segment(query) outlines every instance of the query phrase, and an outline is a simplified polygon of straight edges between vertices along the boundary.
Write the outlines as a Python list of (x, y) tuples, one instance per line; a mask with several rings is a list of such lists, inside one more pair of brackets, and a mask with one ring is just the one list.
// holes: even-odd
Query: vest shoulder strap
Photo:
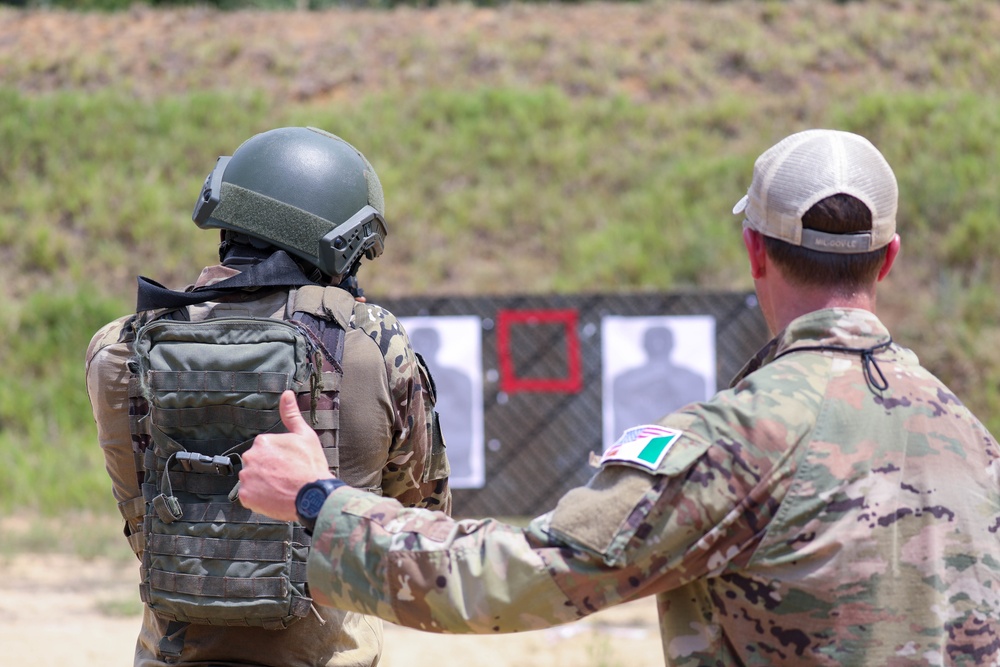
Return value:
[(333, 286), (306, 285), (290, 292), (286, 314), (286, 319), (292, 319), (292, 315), (296, 312), (306, 313), (321, 319), (327, 319), (335, 321), (343, 329), (349, 329), (356, 302), (353, 296), (346, 290)]

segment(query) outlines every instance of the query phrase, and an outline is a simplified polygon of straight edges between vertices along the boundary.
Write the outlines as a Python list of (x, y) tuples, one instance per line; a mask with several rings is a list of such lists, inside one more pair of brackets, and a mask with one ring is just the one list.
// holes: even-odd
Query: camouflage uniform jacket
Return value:
[[(412, 350), (405, 332), (391, 313), (376, 305), (355, 303), (347, 291), (332, 287), (331, 297), (349, 299), (354, 314), (345, 339), (344, 366), (340, 415), (340, 475), (347, 483), (408, 505), (451, 511), (447, 461), (441, 439), (435, 437), (434, 395), (427, 371)], [(308, 615), (285, 630), (273, 631), (256, 628), (228, 628), (192, 625), (188, 627), (181, 664), (246, 665), (282, 667), (359, 666), (370, 667), (378, 662), (382, 644), (382, 629), (379, 620), (324, 607), (318, 615)], [(87, 385), (106, 465), (132, 547), (141, 550), (141, 517), (144, 510), (129, 429), (126, 363), (131, 354), (131, 344), (120, 341), (126, 317), (106, 325), (93, 338), (86, 356)], [(192, 321), (221, 316), (282, 317), (289, 296), (285, 290), (251, 301), (212, 303), (188, 307)], [(148, 667), (165, 665), (157, 657), (157, 646), (167, 623), (146, 609), (136, 649), (135, 666)], [(213, 284), (238, 272), (227, 266), (205, 268), (195, 285)]]
[(946, 387), (921, 366), (913, 353), (894, 344), (876, 316), (863, 310), (828, 309), (801, 316), (756, 356), (728, 390), (662, 418), (661, 425), (680, 432), (654, 470), (605, 460), (588, 485), (568, 492), (553, 510), (520, 529), (492, 521), (455, 521), (442, 514), (402, 508), (396, 503), (343, 489), (332, 494), (321, 515), (308, 568), (312, 591), (322, 603), (381, 616), (397, 623), (436, 632), (495, 633), (536, 629), (578, 619), (603, 608), (643, 596), (657, 595), (665, 660), (668, 665), (815, 665), (996, 664), (1000, 657), (1000, 466), (997, 442)]

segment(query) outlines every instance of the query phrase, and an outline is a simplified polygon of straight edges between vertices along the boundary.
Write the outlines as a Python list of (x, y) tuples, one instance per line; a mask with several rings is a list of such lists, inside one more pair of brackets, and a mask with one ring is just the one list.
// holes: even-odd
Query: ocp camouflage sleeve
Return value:
[[(679, 440), (656, 475), (620, 464), (603, 466), (586, 486), (567, 493), (552, 512), (540, 516), (523, 529), (492, 520), (454, 520), (437, 513), (407, 509), (385, 499), (371, 499), (349, 491), (333, 493), (319, 520), (308, 572), (313, 594), (324, 604), (377, 615), (392, 622), (429, 631), (455, 633), (501, 633), (531, 630), (573, 621), (614, 604), (677, 587), (705, 573), (709, 561), (705, 533), (715, 528), (727, 543), (723, 552), (735, 557), (741, 545), (752, 547), (753, 532), (744, 528), (755, 521), (737, 499), (745, 484), (730, 488), (735, 476), (713, 476), (712, 471), (728, 463), (724, 451), (708, 458), (708, 440), (693, 433)], [(679, 498), (687, 474), (695, 474), (704, 497)], [(681, 416), (674, 422), (693, 423), (692, 415)]]
[(730, 389), (664, 418), (657, 426), (677, 436), (655, 465), (605, 456), (589, 484), (565, 494), (555, 509), (520, 529), (491, 520), (459, 521), (346, 489), (333, 493), (321, 515), (308, 568), (313, 592), (320, 601), (429, 631), (490, 633), (535, 629), (573, 620), (614, 604), (651, 594), (657, 597), (667, 665), (959, 665), (998, 664), (1000, 653), (1000, 448), (986, 429), (939, 380), (920, 366), (915, 354), (892, 343), (883, 325), (869, 312), (830, 308), (799, 318), (751, 362)]
[(412, 349), (409, 339), (401, 324), (392, 313), (375, 304), (359, 304), (355, 307), (353, 325), (367, 333), (378, 345), (385, 360), (389, 386), (395, 406), (395, 422), (393, 426), (393, 440), (389, 450), (388, 461), (383, 473), (382, 490), (385, 496), (395, 498), (407, 506), (423, 507), (447, 512), (451, 512), (451, 491), (448, 483), (449, 471), (444, 439), (441, 435), (434, 407), (434, 398), (429, 372)]
[(308, 569), (311, 592), (319, 603), (382, 617), (393, 622), (427, 631), (455, 633), (488, 633), (535, 629), (573, 620), (583, 615), (568, 601), (549, 575), (544, 551), (558, 552), (561, 547), (535, 544), (524, 530), (495, 521), (454, 520), (443, 513), (404, 507), (392, 500), (343, 488), (331, 494), (317, 524)]

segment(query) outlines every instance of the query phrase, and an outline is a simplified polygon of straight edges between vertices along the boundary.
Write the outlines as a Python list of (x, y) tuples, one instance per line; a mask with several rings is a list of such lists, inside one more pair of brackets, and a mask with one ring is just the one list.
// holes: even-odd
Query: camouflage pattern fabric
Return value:
[(801, 316), (756, 356), (728, 390), (662, 418), (659, 425), (679, 432), (653, 471), (635, 462), (604, 461), (588, 485), (568, 492), (552, 510), (521, 530), (492, 520), (460, 521), (344, 489), (332, 494), (321, 514), (308, 570), (314, 596), (322, 603), (379, 616), (397, 623), (434, 632), (495, 633), (536, 629), (572, 621), (608, 606), (656, 594), (667, 665), (980, 665), (1000, 662), (1000, 486), (997, 442), (949, 390), (921, 366), (913, 353), (892, 343), (884, 326), (867, 310), (828, 309)]
[[(350, 484), (408, 505), (451, 511), (447, 458), (443, 440), (434, 429), (434, 398), (429, 375), (410, 347), (407, 335), (391, 313), (376, 305), (355, 303), (346, 291), (327, 287), (327, 297), (348, 300), (345, 309), (352, 314), (345, 341), (344, 366), (340, 418), (340, 476)], [(371, 667), (379, 662), (383, 632), (378, 620), (333, 608), (321, 608), (284, 630), (272, 631), (255, 628), (227, 628), (191, 625), (187, 628), (182, 661), (173, 664), (215, 664), (282, 667)], [(133, 549), (140, 553), (143, 546), (140, 526), (144, 509), (129, 428), (127, 363), (132, 345), (122, 335), (127, 317), (108, 324), (95, 334), (86, 355), (87, 386), (112, 489), (126, 523), (125, 532)], [(190, 306), (189, 313), (192, 321), (221, 316), (281, 317), (287, 308), (288, 294), (282, 291), (259, 298)], [(134, 661), (135, 667), (163, 667), (167, 664), (157, 657), (157, 645), (168, 623), (145, 609)], [(227, 266), (206, 267), (195, 285), (213, 284), (238, 272)]]
[(367, 334), (378, 346), (385, 361), (385, 368), (395, 407), (393, 427), (394, 441), (381, 477), (381, 493), (406, 505), (440, 510), (451, 513), (451, 493), (447, 482), (450, 471), (445, 453), (443, 440), (432, 409), (419, 409), (425, 405), (433, 406), (436, 397), (431, 394), (433, 385), (428, 370), (413, 351), (407, 334), (394, 315), (380, 306), (365, 303), (356, 305), (350, 326)]

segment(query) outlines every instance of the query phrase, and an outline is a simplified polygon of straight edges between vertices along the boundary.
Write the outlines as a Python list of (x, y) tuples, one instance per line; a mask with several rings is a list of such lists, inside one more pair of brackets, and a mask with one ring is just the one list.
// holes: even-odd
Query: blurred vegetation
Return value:
[[(390, 234), (385, 255), (359, 275), (369, 297), (432, 294), (587, 292), (751, 288), (732, 204), (746, 191), (755, 157), (780, 137), (807, 127), (837, 127), (865, 134), (884, 151), (899, 177), (903, 253), (880, 296), (880, 311), (899, 342), (914, 349), (995, 431), (1000, 432), (1000, 252), (1000, 15), (993, 3), (764, 3), (749, 2), (480, 9), (459, 6), (387, 12), (329, 10), (310, 19), (365, 43), (361, 65), (351, 40), (312, 47), (305, 24), (295, 23), (295, 48), (281, 29), (301, 12), (276, 12), (266, 20), (267, 30), (240, 41), (241, 27), (260, 25), (257, 13), (236, 12), (229, 35), (215, 40), (221, 15), (205, 8), (95, 17), (52, 11), (40, 15), (80, 34), (79, 40), (24, 38), (30, 15), (0, 8), (0, 280), (5, 298), (0, 305), (0, 460), (0, 512), (21, 506), (56, 514), (70, 507), (115, 512), (83, 384), (83, 354), (94, 330), (131, 309), (138, 273), (180, 288), (215, 258), (217, 236), (196, 228), (189, 218), (203, 179), (216, 161), (254, 133), (282, 125), (314, 125), (344, 136), (369, 156), (385, 186)], [(162, 27), (143, 38), (128, 32), (136, 23)]]
[(87, 560), (98, 558), (109, 559), (127, 568), (137, 562), (134, 554), (128, 548), (123, 548), (121, 520), (117, 513), (98, 512), (62, 507), (56, 516), (45, 516), (36, 511), (21, 511), (0, 517), (0, 567), (5, 567), (9, 561), (24, 553), (41, 554), (56, 553), (73, 554)]
[[(51, 9), (57, 8), (79, 11), (100, 11), (104, 12), (125, 10), (137, 5), (165, 8), (201, 5), (223, 10), (258, 9), (271, 11), (298, 10), (302, 11), (340, 8), (387, 9), (402, 6), (429, 8), (456, 4), (456, 0), (0, 0), (0, 4), (18, 7)], [(483, 7), (494, 7), (516, 1), (523, 4), (549, 2), (553, 0), (474, 0), (471, 4)], [(566, 5), (580, 4), (586, 0), (557, 0)], [(617, 2), (636, 2), (640, 0), (611, 0)]]

